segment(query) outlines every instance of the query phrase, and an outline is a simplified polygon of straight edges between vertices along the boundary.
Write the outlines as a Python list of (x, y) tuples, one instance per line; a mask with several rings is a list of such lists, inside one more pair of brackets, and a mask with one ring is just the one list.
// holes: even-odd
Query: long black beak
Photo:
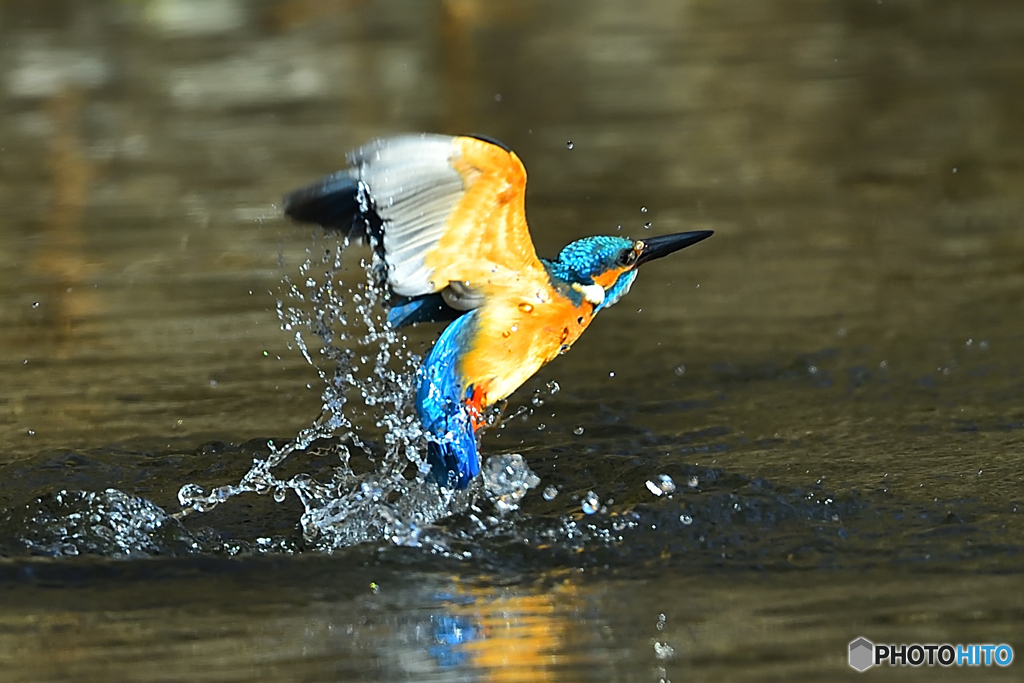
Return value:
[(697, 243), (711, 236), (714, 231), (703, 230), (656, 236), (639, 240), (637, 246), (639, 250), (635, 264), (637, 266), (652, 260), (660, 258)]

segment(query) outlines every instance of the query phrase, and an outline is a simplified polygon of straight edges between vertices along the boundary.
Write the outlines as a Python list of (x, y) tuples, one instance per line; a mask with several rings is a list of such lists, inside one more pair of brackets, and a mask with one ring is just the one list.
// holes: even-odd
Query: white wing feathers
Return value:
[(435, 283), (424, 261), (426, 254), (434, 248), (443, 235), (447, 219), (462, 196), (464, 189), (463, 179), (450, 161), (461, 154), (453, 138), (448, 136), (421, 134), (377, 140), (352, 152), (349, 157), (354, 172), (374, 203), (374, 208), (382, 220), (383, 244), (389, 283), (397, 294), (410, 297), (436, 292), (447, 286), (447, 282)]

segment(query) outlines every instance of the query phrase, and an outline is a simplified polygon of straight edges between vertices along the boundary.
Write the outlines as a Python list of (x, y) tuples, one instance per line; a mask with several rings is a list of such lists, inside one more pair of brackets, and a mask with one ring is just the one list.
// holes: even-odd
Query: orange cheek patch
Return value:
[(594, 282), (606, 289), (612, 286), (616, 281), (620, 275), (630, 269), (626, 267), (614, 269), (601, 274), (594, 278)]

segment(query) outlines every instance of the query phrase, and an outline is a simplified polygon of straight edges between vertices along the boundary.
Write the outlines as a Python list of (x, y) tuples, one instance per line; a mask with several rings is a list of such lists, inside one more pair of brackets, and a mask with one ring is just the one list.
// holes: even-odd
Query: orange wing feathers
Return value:
[(462, 358), (461, 373), (468, 385), (475, 386), (474, 399), (484, 407), (507, 397), (562, 350), (576, 341), (593, 317), (593, 306), (575, 307), (570, 300), (553, 292), (547, 272), (536, 255), (525, 218), (526, 171), (516, 154), (475, 138), (460, 137), (455, 140), (462, 153), (451, 163), (464, 179), (465, 193), (449, 216), (443, 238), (426, 258), (439, 280), (464, 281), (470, 289), (478, 289), (486, 296), (478, 312), (478, 323), (471, 347)]
[(432, 270), (435, 282), (468, 281), (471, 287), (482, 285), (481, 280), (502, 280), (491, 276), (496, 274), (495, 267), (508, 269), (516, 273), (527, 271), (542, 273), (543, 267), (536, 255), (525, 218), (525, 196), (526, 172), (519, 158), (513, 153), (477, 138), (459, 137), (453, 141), (460, 153), (452, 158), (450, 163), (463, 179), (464, 192), (449, 215), (442, 235), (435, 248), (426, 254), (425, 261)]

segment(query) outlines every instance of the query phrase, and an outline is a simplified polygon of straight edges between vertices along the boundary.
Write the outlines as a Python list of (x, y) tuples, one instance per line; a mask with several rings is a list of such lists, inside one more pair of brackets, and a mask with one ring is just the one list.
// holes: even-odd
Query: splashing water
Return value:
[[(196, 484), (185, 484), (177, 494), (184, 512), (204, 512), (242, 493), (272, 494), (279, 503), (294, 491), (305, 508), (300, 521), (307, 542), (326, 550), (377, 540), (445, 552), (444, 541), (429, 525), (436, 520), (468, 508), (482, 492), (502, 514), (516, 509), (524, 494), (540, 482), (519, 455), (504, 455), (485, 465), (484, 476), (472, 483), (468, 491), (442, 492), (429, 479), (430, 468), (425, 458), (426, 436), (414, 412), (415, 379), (423, 357), (412, 352), (407, 336), (388, 325), (381, 303), (385, 303), (384, 264), (375, 248), (358, 262), (363, 276), (348, 290), (342, 287), (343, 253), (350, 244), (348, 238), (330, 246), (313, 244), (296, 280), (285, 276), (277, 313), (284, 330), (293, 333), (294, 345), (323, 380), (322, 408), (317, 420), (282, 447), (270, 441), (270, 456), (256, 459), (239, 483), (219, 486), (208, 493)], [(300, 473), (283, 480), (274, 473), (290, 456), (325, 451), (337, 459), (328, 477)]]
[(528, 467), (523, 457), (519, 454), (508, 454), (491, 457), (482, 469), (482, 473), (486, 489), (499, 512), (506, 513), (518, 509), (519, 503), (529, 490), (539, 485), (540, 479)]
[(175, 519), (149, 501), (114, 489), (96, 492), (59, 490), (42, 496), (25, 505), (10, 509), (3, 516), (3, 525), (17, 530), (16, 536), (25, 549), (33, 555), (53, 557), (88, 555), (99, 555), (118, 558), (184, 555), (197, 551), (201, 543)]

